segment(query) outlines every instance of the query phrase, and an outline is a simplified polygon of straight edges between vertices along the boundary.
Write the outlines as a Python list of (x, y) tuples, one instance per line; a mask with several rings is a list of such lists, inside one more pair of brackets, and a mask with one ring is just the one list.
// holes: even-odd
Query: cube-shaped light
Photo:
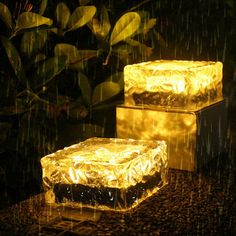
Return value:
[(202, 109), (198, 109), (191, 111), (180, 109), (151, 108), (145, 108), (138, 106), (118, 106), (116, 111), (117, 115), (117, 125), (116, 130), (118, 138), (127, 138), (153, 140), (164, 140), (167, 142), (168, 150), (168, 167), (183, 170), (194, 171), (201, 168), (206, 165), (209, 161), (215, 157), (219, 157), (221, 153), (225, 153), (227, 146), (227, 108), (225, 100), (206, 107)]
[(124, 69), (125, 93), (125, 105), (142, 105), (171, 107), (175, 107), (187, 109), (198, 109), (218, 101), (222, 100), (222, 62), (200, 61), (157, 60), (155, 61), (145, 62), (131, 65), (127, 65)]
[(43, 184), (46, 191), (46, 203), (58, 203), (71, 206), (82, 206), (104, 210), (108, 209), (121, 211), (130, 209), (155, 192), (163, 186), (166, 182), (165, 176), (167, 164), (166, 142), (162, 141), (138, 141), (129, 139), (101, 138), (90, 138), (83, 142), (71, 146), (46, 156), (41, 159), (43, 174)]

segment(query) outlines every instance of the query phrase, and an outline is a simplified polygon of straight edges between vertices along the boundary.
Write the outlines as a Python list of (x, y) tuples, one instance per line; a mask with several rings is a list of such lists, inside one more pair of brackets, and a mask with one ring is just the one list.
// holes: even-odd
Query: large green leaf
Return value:
[(156, 25), (157, 21), (157, 19), (156, 18), (152, 18), (148, 20), (148, 21), (144, 26), (144, 34), (148, 33), (150, 29), (151, 29)]
[(152, 19), (148, 19), (142, 24), (137, 32), (138, 34), (141, 33), (145, 35), (146, 34), (156, 25), (157, 20), (154, 18), (150, 18)]
[(110, 82), (118, 83), (120, 87), (120, 89), (123, 89), (124, 87), (124, 73), (122, 72), (117, 72), (113, 74), (106, 79), (107, 82), (111, 81)]
[(83, 65), (82, 56), (79, 51), (75, 46), (70, 44), (66, 44), (62, 43), (63, 44), (57, 44), (54, 49), (54, 53), (56, 56), (60, 56), (62, 55), (66, 57), (66, 61), (68, 68), (77, 71), (82, 71), (84, 66)]
[(47, 7), (48, 0), (41, 0), (41, 2), (39, 10), (39, 14), (42, 15), (43, 15)]
[(8, 7), (4, 4), (0, 2), (0, 17), (4, 23), (5, 23), (7, 27), (11, 29), (13, 28), (13, 24), (11, 12), (10, 12)]
[(80, 72), (78, 74), (78, 83), (81, 90), (82, 95), (83, 99), (87, 106), (89, 106), (91, 102), (91, 89), (87, 76)]
[(107, 100), (118, 94), (121, 90), (119, 85), (120, 84), (109, 81), (110, 82), (105, 82), (101, 83), (95, 87), (95, 88), (93, 92), (92, 100), (92, 104), (95, 105), (102, 102)]
[(131, 36), (132, 36), (139, 27), (141, 19), (140, 18), (139, 14), (135, 12), (129, 12), (120, 17), (120, 18), (116, 23), (111, 34), (110, 40), (110, 44), (111, 46)]
[(27, 55), (27, 56), (31, 56), (31, 54), (37, 52), (42, 48), (43, 48), (47, 40), (47, 35), (48, 37), (47, 31), (33, 31), (29, 32), (25, 32), (22, 38), (21, 43), (21, 52)]
[(62, 43), (60, 44), (55, 45), (54, 52), (55, 55), (58, 56), (62, 56), (60, 55), (66, 56), (68, 65), (69, 64), (74, 64), (82, 59), (78, 49), (74, 45)]
[(92, 23), (92, 29), (95, 35), (99, 38), (103, 39), (107, 36), (109, 32), (111, 27), (108, 13), (107, 9), (104, 5), (103, 7), (102, 5), (101, 12), (100, 20), (96, 19), (98, 18), (93, 18)]
[(71, 15), (70, 11), (66, 4), (62, 2), (61, 2), (57, 4), (56, 11), (56, 19), (58, 24), (59, 22), (59, 26), (60, 25), (62, 29), (65, 29), (67, 25)]
[(65, 69), (66, 65), (66, 58), (63, 56), (56, 56), (46, 60), (38, 65), (35, 76), (37, 80), (36, 85), (35, 87), (39, 87), (44, 85), (49, 82), (57, 75)]
[(43, 25), (52, 25), (53, 21), (49, 18), (44, 17), (39, 14), (34, 13), (30, 12), (23, 12), (17, 19), (16, 23), (16, 27), (15, 31), (19, 31), (19, 30), (31, 28), (36, 27)]
[(140, 58), (144, 61), (148, 59), (149, 59), (153, 52), (153, 48), (149, 47), (148, 46), (144, 44), (139, 42), (139, 41), (131, 39), (127, 39), (126, 42), (131, 45), (131, 46), (136, 48), (138, 49), (138, 53), (140, 54), (142, 58)]
[(16, 76), (20, 77), (20, 75), (22, 68), (22, 64), (21, 59), (17, 50), (11, 41), (7, 38), (3, 36), (1, 36), (1, 40), (4, 47), (9, 60), (12, 67), (16, 75)]
[(96, 7), (94, 6), (80, 6), (75, 9), (70, 18), (68, 23), (69, 31), (71, 31), (83, 26), (86, 24), (90, 21), (91, 21), (96, 12)]

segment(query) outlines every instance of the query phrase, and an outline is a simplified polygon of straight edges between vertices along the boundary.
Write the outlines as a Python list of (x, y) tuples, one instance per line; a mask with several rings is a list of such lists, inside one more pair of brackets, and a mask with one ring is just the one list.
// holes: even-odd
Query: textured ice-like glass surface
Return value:
[[(83, 142), (71, 146), (42, 158), (41, 161), (43, 172), (43, 183), (46, 190), (51, 190), (52, 195), (49, 201), (70, 202), (80, 202), (88, 206), (101, 205), (102, 210), (107, 207), (121, 210), (132, 207), (141, 199), (146, 197), (152, 192), (161, 186), (165, 182), (164, 175), (167, 164), (166, 142), (162, 141), (147, 141), (126, 139), (104, 138), (91, 138)], [(122, 199), (127, 193), (129, 196), (129, 204)], [(140, 188), (140, 194), (134, 193)], [(74, 191), (73, 196), (70, 193)], [(89, 199), (95, 197), (97, 199)]]
[(157, 140), (166, 140), (168, 144), (168, 166), (171, 168), (183, 169), (188, 170), (192, 170), (195, 163), (195, 155), (197, 131), (197, 114), (194, 112), (182, 112), (182, 110), (175, 110), (167, 111), (163, 109), (143, 109), (137, 106), (131, 107), (120, 106), (122, 107), (117, 107), (117, 125), (116, 130), (118, 138), (125, 138), (129, 137), (134, 139)]
[(131, 65), (127, 65), (124, 69), (125, 93), (125, 105), (149, 105), (162, 106), (179, 107), (189, 109), (197, 109), (213, 103), (222, 99), (222, 62), (205, 61), (158, 60), (154, 61), (146, 62)]

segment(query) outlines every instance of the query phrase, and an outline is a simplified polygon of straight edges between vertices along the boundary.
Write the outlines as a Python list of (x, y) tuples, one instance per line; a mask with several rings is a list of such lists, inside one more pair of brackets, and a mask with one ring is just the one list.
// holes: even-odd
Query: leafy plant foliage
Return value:
[[(106, 109), (122, 102), (123, 80), (123, 67), (127, 64), (147, 60), (152, 55), (153, 49), (150, 45), (150, 36), (149, 32), (155, 28), (156, 19), (150, 18), (148, 12), (124, 11), (118, 18), (114, 11), (114, 7), (109, 3), (92, 4), (91, 1), (78, 1), (76, 8), (62, 0), (50, 6), (48, 0), (43, 0), (37, 8), (27, 1), (23, 5), (18, 5), (12, 13), (8, 5), (0, 2), (0, 23), (4, 25), (5, 29), (1, 34), (1, 55), (4, 55), (4, 64), (8, 70), (2, 70), (2, 77), (8, 74), (9, 82), (8, 86), (14, 91), (8, 96), (14, 96), (10, 103), (1, 105), (0, 114), (6, 116), (16, 116), (19, 121), (24, 120), (23, 125), (19, 130), (18, 138), (22, 144), (27, 133), (25, 129), (28, 118), (31, 134), (30, 139), (35, 141), (29, 143), (26, 138), (25, 143), (42, 154), (53, 150), (58, 139), (57, 135), (66, 135), (66, 129), (57, 127), (59, 123), (65, 127), (69, 124), (85, 124), (89, 127), (89, 135), (104, 136), (104, 126), (95, 119), (98, 111), (102, 112)], [(54, 138), (47, 139), (47, 145), (43, 142), (37, 142), (42, 135), (53, 135)], [(36, 122), (30, 122), (33, 116), (39, 123), (42, 119), (45, 123), (45, 128), (43, 132)], [(73, 132), (74, 141), (87, 136), (81, 132)], [(95, 134), (91, 133), (95, 129)], [(10, 82), (14, 84), (10, 86)]]

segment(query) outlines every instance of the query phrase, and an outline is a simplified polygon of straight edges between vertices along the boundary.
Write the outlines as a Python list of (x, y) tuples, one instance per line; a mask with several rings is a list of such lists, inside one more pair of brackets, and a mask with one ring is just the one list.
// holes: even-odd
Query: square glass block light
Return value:
[(165, 176), (167, 164), (167, 149), (165, 141), (138, 141), (129, 139), (101, 138), (90, 138), (78, 144), (76, 144), (46, 156), (41, 159), (43, 174), (43, 184), (46, 191), (46, 203), (59, 203), (68, 206), (81, 206), (105, 210), (127, 210), (137, 205), (143, 200), (157, 191), (166, 183)]
[(184, 109), (195, 109), (204, 107), (218, 101), (222, 100), (222, 62), (200, 61), (162, 60), (157, 60), (155, 61), (145, 62), (131, 65), (127, 65), (124, 69), (125, 93), (125, 105), (141, 105), (171, 107), (176, 107)]
[(208, 163), (212, 159), (220, 154), (225, 152), (227, 147), (227, 107), (225, 99), (204, 108), (191, 111), (171, 108), (167, 109), (161, 107), (153, 108), (145, 108), (141, 106), (131, 106), (121, 105), (116, 108), (117, 118), (116, 132), (118, 138), (128, 138), (150, 140), (164, 140), (167, 142), (168, 156), (168, 167), (171, 168), (192, 171), (199, 169)]

